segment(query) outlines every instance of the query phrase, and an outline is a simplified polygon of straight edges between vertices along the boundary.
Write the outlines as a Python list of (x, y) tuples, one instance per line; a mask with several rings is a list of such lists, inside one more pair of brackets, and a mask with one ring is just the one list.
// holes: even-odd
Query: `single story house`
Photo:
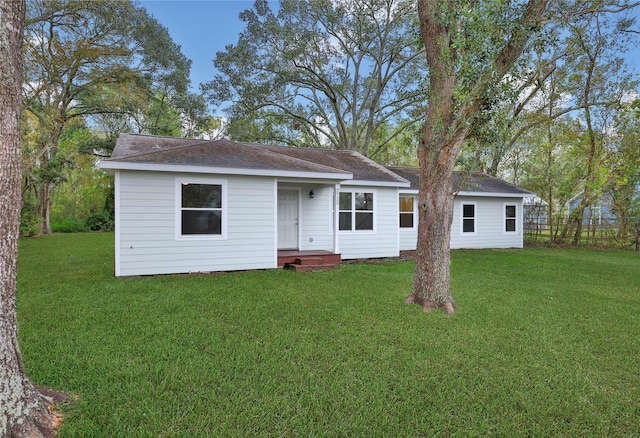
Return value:
[[(100, 161), (100, 167), (115, 175), (115, 274), (124, 276), (278, 268), (293, 254), (330, 254), (342, 259), (395, 257), (401, 250), (415, 249), (417, 228), (417, 169), (386, 168), (354, 151), (297, 148), (217, 140), (204, 140), (123, 134), (118, 139), (111, 158)], [(522, 247), (522, 199), (532, 194), (495, 178), (475, 174), (467, 178), (461, 177), (456, 184), (465, 184), (456, 195), (456, 210), (451, 239), (452, 248)]]
[[(451, 230), (450, 245), (452, 249), (523, 248), (523, 199), (536, 196), (533, 193), (497, 178), (483, 173), (475, 172), (469, 173), (455, 172), (453, 184), (454, 190), (454, 211)], [(410, 182), (410, 187), (402, 187), (398, 189), (399, 197), (399, 250), (415, 250), (417, 242), (417, 200), (419, 188), (419, 168), (389, 167), (387, 168)]]

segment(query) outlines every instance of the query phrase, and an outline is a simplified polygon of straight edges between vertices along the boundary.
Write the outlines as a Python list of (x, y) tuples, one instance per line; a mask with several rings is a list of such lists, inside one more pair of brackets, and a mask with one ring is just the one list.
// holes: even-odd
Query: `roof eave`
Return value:
[(485, 197), (501, 197), (522, 198), (535, 197), (535, 194), (531, 193), (520, 193), (498, 192), (475, 192), (459, 191), (454, 195), (458, 196), (462, 196)]
[(339, 173), (304, 171), (291, 171), (285, 170), (234, 168), (184, 165), (162, 164), (131, 162), (112, 160), (102, 160), (98, 163), (100, 168), (108, 171), (119, 170), (148, 171), (182, 173), (216, 174), (235, 175), (258, 176), (297, 178), (308, 178), (341, 181), (353, 179), (353, 175), (349, 173)]
[[(493, 192), (469, 192), (462, 191), (455, 193), (455, 196), (485, 197), (522, 198), (532, 198), (536, 196), (533, 194), (503, 193)], [(400, 189), (401, 193), (408, 194), (418, 194), (420, 190), (414, 189)]]
[(360, 180), (352, 179), (342, 183), (342, 185), (353, 186), (364, 186), (387, 187), (391, 187), (410, 188), (410, 182), (390, 181), (382, 181)]

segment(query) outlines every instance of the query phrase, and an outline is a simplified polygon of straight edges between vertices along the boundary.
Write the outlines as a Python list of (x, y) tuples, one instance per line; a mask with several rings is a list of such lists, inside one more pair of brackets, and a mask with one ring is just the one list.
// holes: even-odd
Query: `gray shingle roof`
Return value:
[(263, 145), (259, 146), (278, 153), (310, 161), (334, 168), (343, 170), (353, 174), (355, 180), (366, 181), (406, 183), (405, 179), (375, 162), (356, 152), (347, 150), (336, 150), (305, 148), (297, 148), (280, 146)]
[(212, 141), (189, 139), (126, 134), (122, 134), (119, 138), (109, 161), (136, 163), (226, 168), (253, 170), (293, 171), (323, 173), (332, 173), (348, 175), (349, 172), (315, 163), (278, 154), (251, 144), (233, 142), (226, 140), (216, 140)]
[[(111, 157), (105, 161), (115, 163), (138, 163), (143, 164), (208, 167), (220, 169), (240, 169), (250, 174), (252, 170), (296, 172), (302, 177), (307, 173), (335, 175), (336, 179), (349, 180), (352, 174), (354, 182), (365, 181), (396, 185), (405, 187), (408, 182), (411, 190), (419, 190), (419, 169), (406, 167), (384, 167), (354, 151), (288, 147), (253, 143), (234, 142), (227, 140), (205, 140), (130, 134), (121, 134)], [(462, 192), (519, 194), (530, 197), (533, 193), (494, 177), (478, 172), (470, 173), (454, 172), (453, 190)]]
[[(512, 194), (520, 194), (524, 196), (530, 196), (534, 195), (533, 193), (500, 179), (481, 172), (454, 172), (452, 189), (457, 192), (495, 193)], [(393, 172), (407, 179), (411, 183), (410, 190), (419, 190), (420, 173), (420, 169), (416, 168), (400, 167), (387, 167)]]
[(300, 172), (301, 176), (309, 172), (331, 174), (336, 174), (336, 178), (350, 179), (351, 174), (354, 180), (367, 181), (406, 185), (407, 181), (391, 171), (356, 152), (266, 145), (251, 143), (234, 142), (227, 140), (202, 140), (129, 134), (121, 134), (111, 157), (104, 161), (113, 162), (140, 163), (162, 165), (172, 165), (254, 170), (265, 170), (295, 172)]

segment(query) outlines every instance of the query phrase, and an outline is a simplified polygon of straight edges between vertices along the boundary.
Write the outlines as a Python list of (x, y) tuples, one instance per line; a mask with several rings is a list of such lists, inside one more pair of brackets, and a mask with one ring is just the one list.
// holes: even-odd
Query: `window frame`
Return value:
[[(341, 233), (346, 233), (369, 234), (375, 233), (376, 229), (377, 194), (375, 190), (371, 189), (341, 189), (338, 194), (338, 231)], [(373, 205), (373, 210), (356, 210), (355, 206), (356, 200), (356, 194), (360, 193), (365, 194), (371, 194)], [(372, 214), (372, 229), (364, 229), (356, 230), (356, 214), (359, 213)], [(340, 229), (340, 217), (341, 213), (350, 213), (351, 217), (351, 228), (347, 230)], [(340, 195), (347, 193), (351, 194), (351, 208), (348, 210), (340, 208)]]
[[(227, 180), (221, 179), (194, 177), (183, 177), (175, 177), (175, 239), (179, 241), (225, 240), (227, 239), (227, 222), (228, 213), (227, 186)], [(184, 208), (182, 205), (182, 186), (186, 184), (216, 185), (221, 187), (221, 207), (197, 209), (204, 211), (221, 211), (221, 227), (220, 234), (182, 234), (182, 212), (185, 210), (195, 210), (191, 208)]]
[[(406, 230), (404, 231), (415, 230), (417, 227), (417, 223), (416, 219), (417, 215), (416, 208), (417, 202), (417, 198), (415, 195), (407, 194), (400, 194), (398, 199), (399, 201), (398, 208), (399, 212), (398, 217), (399, 222), (398, 223), (400, 230)], [(412, 212), (406, 211), (401, 211), (401, 199), (406, 198), (411, 199), (412, 203)], [(412, 219), (412, 227), (403, 227), (401, 218), (403, 214), (406, 216), (411, 215)]]
[[(518, 204), (511, 202), (505, 202), (503, 205), (503, 234), (518, 234)], [(515, 216), (511, 217), (507, 217), (507, 207), (514, 207), (515, 212)], [(514, 220), (514, 230), (509, 232), (507, 225), (508, 220)]]
[[(478, 216), (477, 201), (460, 201), (460, 231), (461, 235), (465, 236), (476, 235), (478, 230), (477, 223)], [(474, 214), (473, 217), (464, 217), (464, 207), (467, 205), (473, 206), (474, 210)], [(474, 231), (464, 231), (465, 220), (469, 220), (472, 219), (473, 221)]]

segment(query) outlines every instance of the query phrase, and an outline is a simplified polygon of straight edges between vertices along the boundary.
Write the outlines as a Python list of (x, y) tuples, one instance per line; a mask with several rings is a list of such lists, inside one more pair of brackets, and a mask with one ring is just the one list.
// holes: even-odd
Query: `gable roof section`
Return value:
[(252, 175), (286, 176), (291, 177), (303, 175), (312, 178), (343, 180), (352, 178), (352, 175), (348, 172), (270, 152), (245, 143), (237, 143), (226, 140), (217, 140), (213, 141), (190, 139), (127, 134), (120, 134), (111, 158), (101, 161), (100, 166), (105, 169), (146, 170), (203, 173), (218, 173)]
[(227, 140), (202, 140), (127, 134), (120, 134), (111, 158), (101, 161), (100, 166), (104, 169), (150, 170), (165, 171), (254, 175), (264, 175), (284, 177), (331, 179), (343, 182), (354, 180), (375, 185), (409, 187), (408, 181), (356, 152), (265, 145), (253, 143), (234, 142)]
[[(515, 197), (532, 197), (536, 195), (529, 191), (516, 186), (498, 178), (479, 172), (454, 172), (453, 179), (452, 189), (460, 195), (475, 196), (492, 196)], [(388, 167), (391, 171), (400, 175), (412, 183), (409, 190), (414, 191), (419, 191), (420, 169), (416, 168), (402, 167)]]
[(354, 179), (353, 183), (361, 182), (397, 185), (408, 187), (409, 183), (406, 179), (373, 161), (357, 152), (348, 150), (317, 149), (311, 148), (299, 148), (269, 145), (260, 145), (260, 147), (288, 156), (306, 160), (334, 168), (341, 169), (349, 172), (353, 174)]

